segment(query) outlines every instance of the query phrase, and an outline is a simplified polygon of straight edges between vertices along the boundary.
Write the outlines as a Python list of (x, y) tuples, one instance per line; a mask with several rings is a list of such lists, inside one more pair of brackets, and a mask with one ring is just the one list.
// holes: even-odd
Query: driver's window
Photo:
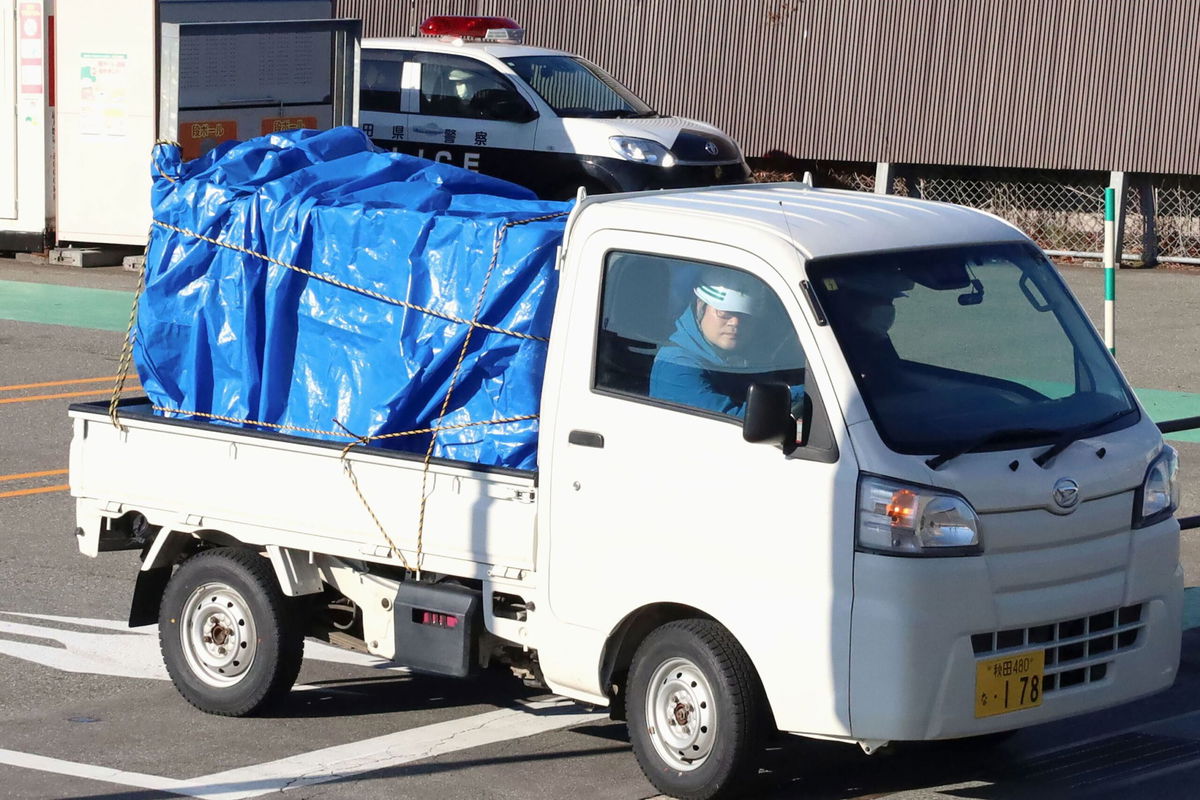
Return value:
[(743, 415), (747, 389), (751, 383), (782, 382), (792, 387), (797, 406), (803, 394), (805, 356), (781, 301), (761, 280), (749, 273), (723, 266), (649, 254), (614, 252), (606, 260), (594, 388), (660, 401), (665, 404), (739, 418)]
[(420, 54), (421, 69), (419, 113), (427, 115), (496, 120), (512, 120), (515, 110), (527, 107), (509, 80), (494, 68), (473, 59), (432, 53)]

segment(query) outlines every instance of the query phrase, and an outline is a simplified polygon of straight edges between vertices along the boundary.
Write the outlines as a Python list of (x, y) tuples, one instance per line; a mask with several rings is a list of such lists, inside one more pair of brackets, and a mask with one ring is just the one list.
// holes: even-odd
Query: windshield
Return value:
[(595, 65), (582, 59), (568, 56), (527, 56), (503, 59), (505, 63), (541, 97), (561, 117), (652, 117), (658, 115), (651, 108), (622, 86), (611, 76)]
[(998, 450), (1055, 443), (1064, 433), (1102, 423), (1090, 435), (1130, 426), (1138, 420), (1133, 399), (1091, 325), (1053, 267), (1035, 247), (1014, 243), (856, 256), (813, 261), (807, 266), (811, 281), (882, 438), (894, 451), (913, 454), (952, 454), (961, 450)]

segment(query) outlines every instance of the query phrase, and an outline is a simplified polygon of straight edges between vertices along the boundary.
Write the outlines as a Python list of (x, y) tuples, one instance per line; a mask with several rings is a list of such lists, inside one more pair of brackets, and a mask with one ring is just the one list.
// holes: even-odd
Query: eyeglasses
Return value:
[(736, 317), (740, 320), (744, 319), (750, 316), (750, 315), (744, 312), (727, 311), (716, 309), (714, 306), (713, 311), (717, 318), (723, 321)]

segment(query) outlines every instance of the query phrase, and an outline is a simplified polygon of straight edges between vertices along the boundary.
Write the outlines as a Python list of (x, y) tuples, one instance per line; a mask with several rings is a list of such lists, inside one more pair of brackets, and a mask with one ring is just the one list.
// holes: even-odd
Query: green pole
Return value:
[(1104, 251), (1105, 283), (1105, 342), (1110, 352), (1115, 355), (1116, 351), (1115, 336), (1115, 310), (1117, 249), (1118, 244), (1115, 240), (1115, 190), (1109, 186), (1104, 193)]

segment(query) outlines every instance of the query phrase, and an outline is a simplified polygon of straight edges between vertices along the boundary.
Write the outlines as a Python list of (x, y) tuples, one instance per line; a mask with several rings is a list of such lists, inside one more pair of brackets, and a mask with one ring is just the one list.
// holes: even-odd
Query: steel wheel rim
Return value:
[(671, 767), (680, 771), (691, 771), (700, 767), (711, 754), (716, 737), (717, 711), (711, 686), (705, 673), (688, 659), (678, 657), (665, 660), (654, 672), (650, 681), (645, 703), (648, 732), (657, 753)]
[(191, 671), (208, 686), (222, 688), (234, 685), (242, 680), (253, 663), (257, 652), (258, 637), (255, 624), (246, 601), (238, 591), (224, 583), (212, 582), (197, 587), (186, 601), (179, 631), (183, 654)]

